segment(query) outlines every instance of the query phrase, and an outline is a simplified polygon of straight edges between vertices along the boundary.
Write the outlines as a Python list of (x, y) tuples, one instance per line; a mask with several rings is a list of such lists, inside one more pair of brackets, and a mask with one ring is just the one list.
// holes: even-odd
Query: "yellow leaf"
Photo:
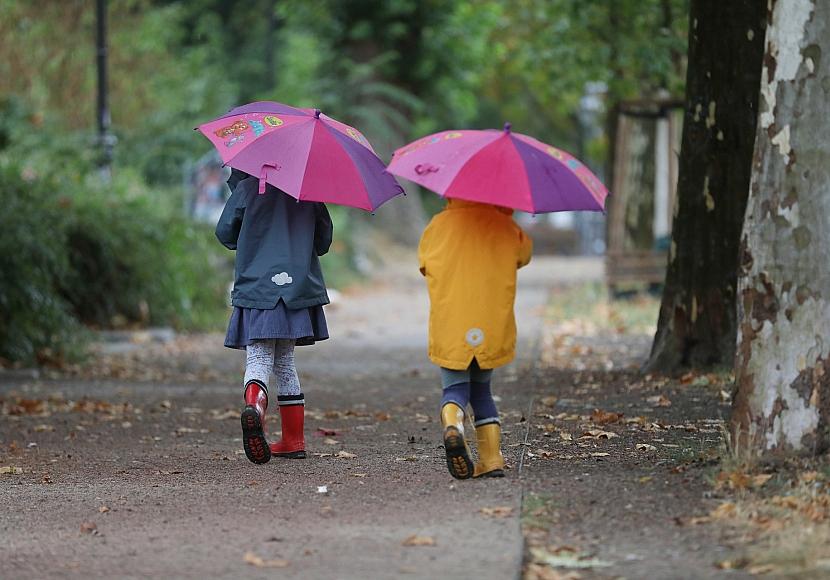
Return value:
[(436, 544), (435, 539), (429, 536), (413, 535), (406, 538), (402, 543), (403, 546), (411, 547), (414, 546), (435, 546)]
[(266, 560), (258, 556), (252, 552), (250, 550), (244, 554), (244, 561), (250, 565), (261, 568), (283, 568), (288, 566), (289, 562), (284, 559), (274, 559)]
[(513, 514), (514, 508), (506, 506), (499, 506), (497, 507), (484, 507), (479, 510), (482, 514), (488, 517), (501, 518), (505, 518), (510, 516)]

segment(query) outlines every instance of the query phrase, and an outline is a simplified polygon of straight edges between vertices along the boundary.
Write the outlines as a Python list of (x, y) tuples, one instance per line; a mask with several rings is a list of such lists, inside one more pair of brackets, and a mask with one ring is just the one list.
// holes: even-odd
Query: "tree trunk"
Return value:
[(768, 455), (824, 453), (830, 444), (830, 266), (830, 54), (830, 5), (824, 0), (779, 0), (771, 2), (761, 85), (762, 99), (754, 161), (754, 169), (741, 245), (739, 286), (740, 302), (736, 365), (736, 395), (733, 408), (733, 441)]
[(689, 52), (686, 91), (686, 108), (682, 139), (677, 195), (666, 278), (656, 335), (645, 370), (674, 371), (684, 367), (704, 368), (732, 364), (734, 359), (736, 328), (736, 291), (739, 240), (750, 179), (766, 18), (766, 0), (692, 0), (690, 13)]

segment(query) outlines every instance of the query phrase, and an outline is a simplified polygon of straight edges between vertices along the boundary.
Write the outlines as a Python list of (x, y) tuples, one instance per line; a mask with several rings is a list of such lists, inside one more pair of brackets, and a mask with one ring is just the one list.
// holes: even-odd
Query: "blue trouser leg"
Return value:
[(473, 411), (476, 427), (490, 423), (499, 423), (498, 411), (492, 395), (489, 382), (472, 382), (470, 386), (470, 401)]
[(441, 406), (442, 407), (448, 403), (453, 403), (457, 405), (466, 412), (470, 397), (470, 392), (469, 371), (459, 371), (441, 368), (441, 375), (443, 391)]

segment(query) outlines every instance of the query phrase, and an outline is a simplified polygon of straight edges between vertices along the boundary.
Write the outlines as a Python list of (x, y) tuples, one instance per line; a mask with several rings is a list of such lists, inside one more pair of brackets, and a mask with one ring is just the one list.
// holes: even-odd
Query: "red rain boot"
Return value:
[(246, 383), (244, 397), (246, 405), (241, 415), (241, 422), (243, 433), (243, 445), (246, 455), (251, 462), (258, 464), (267, 463), (271, 457), (271, 452), (264, 433), (265, 415), (268, 404), (267, 390), (264, 384), (255, 380)]
[(270, 444), (270, 453), (275, 456), (287, 458), (306, 458), (304, 435), (304, 394), (279, 396), (278, 400), (282, 427), (282, 437), (280, 441)]

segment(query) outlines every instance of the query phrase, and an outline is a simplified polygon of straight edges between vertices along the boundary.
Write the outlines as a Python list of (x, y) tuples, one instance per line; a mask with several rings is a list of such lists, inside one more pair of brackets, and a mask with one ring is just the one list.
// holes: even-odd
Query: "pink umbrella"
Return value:
[(583, 164), (568, 153), (525, 135), (511, 132), (509, 122), (502, 130), (467, 130), (445, 131), (424, 137), (396, 150), (388, 168), (389, 172), (417, 183), (443, 196), (503, 206), (532, 213), (578, 210), (603, 211), (608, 191), (595, 175)]
[(367, 140), (359, 131), (327, 116), (316, 109), (301, 109), (274, 102), (263, 101), (235, 108), (222, 117), (199, 126), (198, 130), (208, 138), (219, 152), (224, 164), (260, 178), (260, 194), (265, 192), (265, 184), (269, 183), (297, 199), (346, 205), (372, 211), (389, 199), (403, 193), (403, 189), (388, 171)]

